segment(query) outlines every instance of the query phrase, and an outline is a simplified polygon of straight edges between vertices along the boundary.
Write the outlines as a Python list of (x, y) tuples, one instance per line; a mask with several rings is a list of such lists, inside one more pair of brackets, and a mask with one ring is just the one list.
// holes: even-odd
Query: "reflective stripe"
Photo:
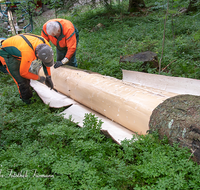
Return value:
[(36, 37), (42, 41), (43, 41), (44, 44), (45, 42), (45, 41), (42, 37), (32, 34), (27, 33), (23, 35), (27, 35), (31, 36)]
[(32, 34), (24, 34), (26, 35), (20, 34), (22, 35), (18, 35), (20, 36), (25, 40), (30, 47), (34, 50), (32, 45), (29, 40), (24, 36), (27, 35), (31, 36), (36, 37), (42, 41), (44, 44), (45, 42), (46, 41), (42, 38), (36, 35)]
[(33, 47), (29, 40), (23, 35), (20, 35), (26, 42), (33, 50), (34, 51)]
[(75, 31), (66, 39), (66, 40), (70, 39), (75, 33)]
[(48, 34), (45, 33), (43, 29), (42, 30), (42, 31), (44, 34), (45, 35), (48, 37)]

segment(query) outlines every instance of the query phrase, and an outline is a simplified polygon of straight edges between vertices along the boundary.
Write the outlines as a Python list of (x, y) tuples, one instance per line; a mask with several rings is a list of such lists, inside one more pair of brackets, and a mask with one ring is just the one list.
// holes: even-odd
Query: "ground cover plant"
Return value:
[(157, 134), (149, 134), (145, 136), (140, 136), (138, 141), (130, 140), (124, 140), (121, 146), (115, 143), (110, 139), (105, 137), (100, 131), (101, 127), (101, 122), (93, 115), (89, 114), (85, 116), (84, 124), (84, 128), (79, 128), (76, 124), (72, 122), (72, 118), (66, 119), (57, 114), (63, 109), (53, 109), (43, 104), (40, 98), (35, 93), (34, 96), (36, 102), (28, 106), (19, 99), (16, 85), (12, 81), (11, 76), (0, 73), (1, 89), (0, 96), (1, 115), (0, 141), (1, 145), (0, 150), (0, 185), (1, 189), (92, 189), (191, 189), (198, 189), (200, 183), (199, 178), (200, 170), (199, 165), (195, 164), (190, 158), (191, 152), (187, 149), (180, 149), (177, 145), (171, 146), (168, 144), (167, 139), (159, 140)]
[[(27, 105), (20, 100), (17, 87), (10, 76), (0, 73), (0, 189), (49, 189), (55, 190), (62, 189), (92, 189), (98, 189), (105, 190), (109, 189), (124, 190), (154, 189), (158, 190), (171, 189), (199, 189), (200, 183), (200, 166), (191, 160), (191, 151), (185, 148), (181, 149), (178, 145), (170, 146), (167, 139), (160, 140), (157, 133), (137, 136), (138, 140), (134, 141), (135, 137), (131, 140), (124, 140), (120, 146), (100, 133), (101, 123), (94, 115), (89, 114), (85, 116), (84, 128), (80, 128), (73, 121), (73, 117), (65, 120), (60, 114), (64, 108), (54, 109), (44, 104), (34, 91), (35, 104)], [(162, 50), (164, 19), (166, 9), (163, 2), (152, 2), (146, 5), (152, 7), (144, 14), (127, 14), (126, 3), (122, 6), (113, 6), (113, 10), (109, 11), (101, 7), (84, 11), (79, 7), (70, 11), (64, 10), (60, 12), (59, 17), (72, 20), (80, 32), (80, 41), (77, 53), (79, 68), (90, 70), (121, 79), (121, 68), (139, 71), (143, 69), (150, 73), (159, 73), (155, 68), (141, 68), (141, 63), (131, 64), (119, 64), (120, 55), (131, 54), (149, 50), (157, 53), (159, 58)], [(162, 74), (167, 75), (188, 77), (199, 79), (199, 43), (200, 35), (199, 31), (200, 13), (184, 15), (180, 14), (173, 18), (173, 25), (170, 15), (167, 22), (164, 54), (162, 62), (162, 69), (171, 63)], [(41, 27), (45, 18), (40, 18), (35, 21), (33, 33), (40, 34)], [(90, 30), (100, 22), (105, 26), (94, 32)]]
[[(79, 68), (89, 69), (107, 75), (116, 77), (121, 79), (121, 68), (126, 69), (139, 71), (144, 70), (151, 73), (158, 73), (157, 69), (145, 68), (141, 68), (139, 64), (119, 64), (120, 55), (130, 55), (146, 51), (152, 51), (158, 54), (160, 60), (162, 49), (164, 22), (164, 16), (166, 9), (160, 7), (157, 11), (151, 12), (152, 9), (148, 9), (147, 15), (140, 15), (135, 14), (129, 15), (124, 14), (120, 17), (120, 13), (113, 15), (112, 13), (99, 9), (83, 15), (81, 13), (73, 19), (80, 31), (80, 43), (78, 57), (79, 55)], [(161, 74), (166, 75), (179, 76), (199, 79), (200, 75), (199, 64), (199, 14), (197, 13), (193, 15), (180, 15), (174, 16), (172, 22), (172, 15), (169, 14), (166, 24), (165, 38), (164, 55), (162, 61), (162, 68), (164, 68), (171, 62), (170, 66), (163, 72)], [(88, 32), (99, 23), (102, 23), (105, 27), (95, 32)]]

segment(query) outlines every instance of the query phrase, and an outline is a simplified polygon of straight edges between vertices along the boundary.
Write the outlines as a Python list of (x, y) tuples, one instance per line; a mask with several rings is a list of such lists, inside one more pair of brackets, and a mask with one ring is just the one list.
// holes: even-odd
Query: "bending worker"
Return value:
[[(48, 41), (41, 37), (36, 35), (26, 33), (28, 34), (22, 34), (14, 36), (8, 38), (2, 42), (2, 46), (0, 50), (0, 56), (4, 57), (5, 62), (3, 64), (14, 80), (17, 85), (22, 101), (28, 104), (31, 103), (32, 91), (30, 85), (30, 79), (37, 80), (43, 83), (44, 82), (48, 87), (53, 88), (53, 84), (51, 78), (50, 67), (54, 64), (53, 51)], [(42, 66), (46, 77), (37, 75), (39, 70)]]
[(64, 64), (66, 64), (72, 66), (77, 67), (76, 52), (77, 47), (79, 39), (79, 33), (75, 26), (68, 20), (62, 19), (54, 19), (47, 21), (43, 26), (42, 33), (41, 31), (41, 36), (45, 38), (48, 42), (50, 40), (56, 47), (57, 57), (57, 61), (54, 66), (54, 68), (57, 68)]

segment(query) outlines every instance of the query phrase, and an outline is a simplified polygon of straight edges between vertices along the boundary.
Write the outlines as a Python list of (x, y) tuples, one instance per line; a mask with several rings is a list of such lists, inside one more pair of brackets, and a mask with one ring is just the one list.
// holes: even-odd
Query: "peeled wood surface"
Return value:
[(92, 73), (90, 74), (81, 70), (75, 69), (68, 67), (61, 67), (56, 69), (52, 68), (52, 78), (55, 88), (60, 92), (68, 96), (78, 102), (116, 122), (130, 130), (138, 133), (139, 134), (146, 134), (147, 130), (149, 130), (149, 121), (151, 114), (155, 107), (156, 107), (166, 99), (173, 96), (177, 95), (177, 94), (165, 92), (161, 90), (157, 90), (152, 88), (146, 87), (142, 87), (141, 85), (133, 84), (119, 80), (114, 78)]
[(108, 137), (112, 138), (116, 143), (121, 144), (121, 141), (125, 139), (130, 139), (132, 138), (134, 133), (133, 132), (114, 122), (102, 115), (90, 109), (83, 105), (82, 105), (68, 97), (67, 96), (53, 90), (52, 90), (48, 87), (46, 85), (34, 80), (31, 80), (31, 85), (43, 101), (43, 102), (51, 107), (57, 108), (62, 107), (66, 107), (66, 109), (61, 113), (63, 117), (68, 119), (68, 118), (72, 116), (72, 119), (75, 124), (76, 122), (78, 126), (83, 127), (84, 127), (83, 123), (85, 118), (85, 114), (87, 114), (91, 113), (97, 117), (97, 119), (102, 121), (101, 131)]

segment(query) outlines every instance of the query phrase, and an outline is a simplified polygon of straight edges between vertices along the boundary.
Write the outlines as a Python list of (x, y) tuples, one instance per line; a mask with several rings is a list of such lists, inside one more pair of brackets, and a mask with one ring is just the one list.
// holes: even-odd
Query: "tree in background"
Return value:
[(143, 0), (129, 0), (129, 6), (128, 11), (131, 12), (138, 12), (142, 9), (140, 8), (145, 8), (145, 4)]
[(200, 4), (199, 0), (190, 0), (189, 5), (187, 9), (187, 13), (190, 12), (196, 12), (200, 6)]

